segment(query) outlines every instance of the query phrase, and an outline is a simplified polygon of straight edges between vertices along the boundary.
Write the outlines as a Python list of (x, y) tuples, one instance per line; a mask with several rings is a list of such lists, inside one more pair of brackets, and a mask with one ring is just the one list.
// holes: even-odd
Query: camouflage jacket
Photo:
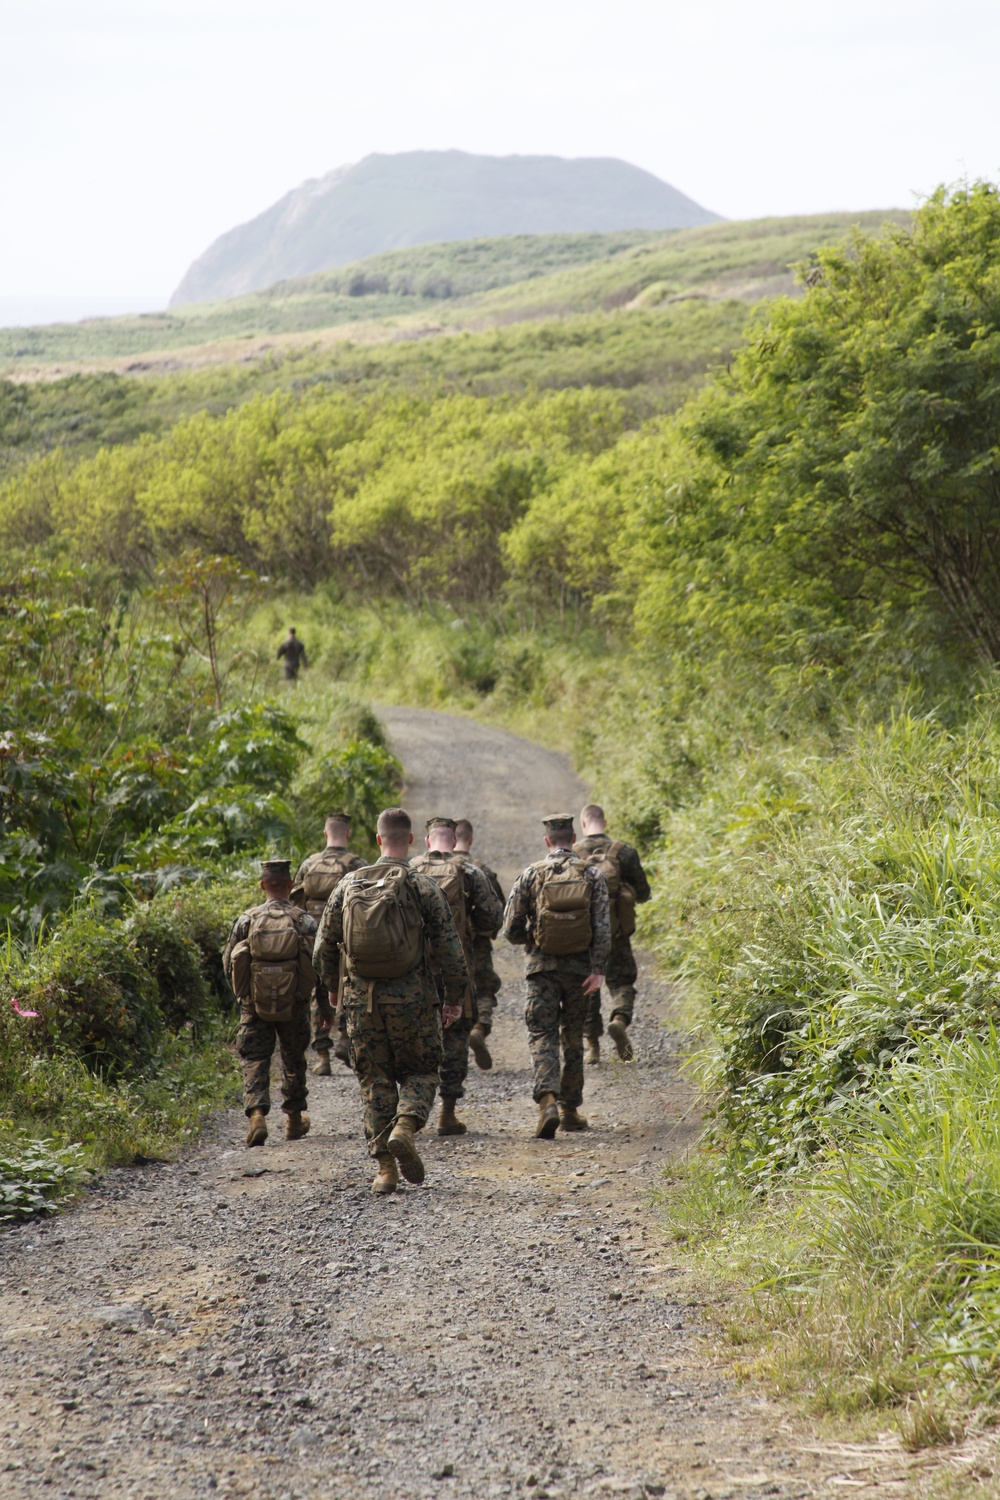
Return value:
[(233, 925), (223, 953), (223, 966), (227, 982), (231, 982), (231, 970), (232, 952), (236, 945), (248, 938), (250, 927), (250, 919), (254, 912), (262, 910), (269, 905), (289, 912), (295, 921), (301, 935), (313, 939), (318, 928), (315, 919), (290, 901), (284, 901), (271, 897), (267, 901), (246, 910), (236, 919)]
[(352, 853), (344, 846), (329, 846), (307, 857), (300, 865), (295, 875), (291, 895), (292, 902), (305, 910), (306, 900), (303, 888), (303, 884), (307, 874), (316, 866), (325, 862), (328, 857), (341, 857), (347, 871), (362, 868), (368, 863), (364, 857), (356, 853)]
[[(446, 1003), (458, 1005), (464, 1002), (471, 989), (469, 968), (446, 898), (433, 881), (411, 869), (408, 874), (415, 887), (423, 922), (429, 958), (441, 980)], [(320, 922), (314, 948), (313, 965), (322, 980), (332, 992), (339, 983), (344, 901), (347, 890), (357, 877), (353, 872), (345, 877), (329, 900)], [(425, 963), (402, 978), (370, 982), (347, 975), (344, 996), (367, 1000), (370, 990), (382, 1000), (415, 1001), (435, 992), (429, 966)], [(383, 855), (377, 863), (406, 864), (406, 861)]]
[[(630, 845), (622, 843), (618, 858), (621, 879), (635, 891), (637, 904), (642, 904), (651, 900), (651, 891), (637, 851)], [(585, 858), (595, 853), (602, 847), (614, 842), (606, 832), (584, 837), (574, 845), (574, 851)]]
[(458, 864), (462, 871), (469, 928), (467, 952), (467, 958), (471, 963), (473, 938), (479, 933), (493, 939), (498, 932), (503, 920), (503, 905), (494, 892), (481, 868), (475, 865), (466, 854), (458, 852), (451, 854), (440, 851), (427, 851), (411, 859), (411, 867), (421, 872), (433, 864), (451, 860)]
[(464, 853), (466, 858), (474, 864), (483, 873), (502, 907), (506, 899), (497, 875), (488, 865), (469, 851), (456, 851)]
[[(525, 946), (525, 976), (544, 971), (559, 971), (582, 974), (604, 974), (611, 946), (609, 899), (606, 881), (600, 870), (592, 866), (585, 867), (587, 877), (591, 884), (591, 916), (592, 940), (589, 952), (556, 957), (540, 952), (534, 945), (532, 930), (534, 921), (537, 880), (536, 865), (531, 865), (518, 876), (508, 897), (504, 913), (503, 935), (510, 943)], [(546, 855), (547, 860), (565, 859), (567, 851), (553, 850)]]

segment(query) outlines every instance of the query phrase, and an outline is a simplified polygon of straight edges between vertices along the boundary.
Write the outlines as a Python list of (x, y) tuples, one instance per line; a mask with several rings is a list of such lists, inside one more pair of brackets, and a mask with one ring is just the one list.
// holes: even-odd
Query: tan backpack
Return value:
[(424, 855), (411, 863), (422, 874), (434, 880), (447, 899), (458, 935), (464, 949), (468, 952), (471, 947), (471, 932), (466, 900), (464, 862), (457, 858), (433, 859)]
[(537, 879), (532, 939), (539, 950), (549, 956), (566, 956), (583, 954), (589, 949), (592, 941), (591, 904), (592, 889), (582, 861), (574, 855), (568, 853), (565, 859), (557, 861), (547, 859), (535, 865)]
[(343, 948), (350, 971), (364, 979), (395, 979), (407, 975), (419, 966), (424, 956), (424, 922), (417, 895), (405, 864), (380, 863), (357, 870), (345, 891), (343, 914)]
[(632, 886), (621, 879), (620, 854), (625, 845), (620, 841), (613, 841), (590, 852), (581, 844), (574, 845), (574, 852), (585, 864), (598, 868), (604, 876), (608, 889), (611, 932), (612, 939), (620, 936), (629, 937), (635, 932), (636, 922), (635, 914), (636, 895)]
[(250, 913), (248, 937), (234, 948), (232, 956), (233, 989), (239, 999), (251, 1002), (256, 1013), (261, 1019), (274, 1023), (286, 1022), (291, 1019), (297, 1006), (309, 1000), (315, 990), (316, 976), (311, 961), (312, 942), (303, 935), (289, 910), (277, 903), (267, 902)]
[(344, 877), (355, 867), (356, 856), (348, 851), (335, 851), (328, 849), (322, 853), (303, 878), (302, 887), (306, 911), (318, 920), (322, 915), (328, 899)]

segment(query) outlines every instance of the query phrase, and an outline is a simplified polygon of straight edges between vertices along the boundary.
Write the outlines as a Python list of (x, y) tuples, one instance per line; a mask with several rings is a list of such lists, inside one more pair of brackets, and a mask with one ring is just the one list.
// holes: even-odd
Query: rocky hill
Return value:
[(712, 223), (719, 217), (646, 171), (616, 159), (537, 156), (486, 157), (455, 151), (419, 151), (392, 155), (374, 154), (305, 183), (255, 218), (222, 234), (190, 267), (171, 299), (171, 306), (236, 297), (264, 288), (277, 281), (345, 265), (382, 251), (414, 245), (508, 235), (683, 228)]

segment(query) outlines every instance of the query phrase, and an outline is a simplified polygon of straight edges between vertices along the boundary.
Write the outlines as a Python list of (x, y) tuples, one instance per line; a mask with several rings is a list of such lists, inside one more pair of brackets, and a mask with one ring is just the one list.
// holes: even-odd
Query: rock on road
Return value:
[[(681, 1500), (834, 1494), (872, 1474), (871, 1462), (818, 1456), (778, 1408), (729, 1386), (646, 1202), (663, 1163), (693, 1140), (692, 1101), (665, 1028), (670, 995), (642, 966), (634, 1064), (607, 1061), (587, 1078), (587, 1134), (535, 1142), (518, 955), (500, 945), (503, 980), (491, 1073), (472, 1072), (463, 1111), (471, 1132), (461, 1139), (423, 1138), (428, 1183), (381, 1200), (371, 1197), (356, 1083), (347, 1070), (311, 1082), (312, 1134), (294, 1145), (275, 1133), (261, 1151), (243, 1148), (243, 1113), (232, 1109), (179, 1161), (110, 1172), (70, 1213), (2, 1236), (0, 1495), (19, 1497), (326, 1497), (674, 1496)], [(584, 791), (565, 758), (495, 728), (433, 712), (392, 708), (383, 712), (408, 776), (406, 802), (416, 820), (443, 811), (473, 818), (482, 855), (509, 881), (540, 849), (542, 813), (580, 806)]]

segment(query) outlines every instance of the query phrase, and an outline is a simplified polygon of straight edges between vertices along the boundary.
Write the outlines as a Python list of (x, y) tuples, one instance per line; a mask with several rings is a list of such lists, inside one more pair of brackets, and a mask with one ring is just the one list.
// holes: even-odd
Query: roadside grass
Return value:
[(689, 1066), (704, 1087), (711, 1112), (706, 1141), (657, 1196), (664, 1230), (729, 1288), (718, 1322), (738, 1372), (835, 1417), (887, 1412), (908, 1449), (951, 1442), (995, 1419), (1000, 1388), (1000, 956), (996, 688), (987, 684), (961, 717), (903, 711), (888, 723), (858, 722), (829, 753), (750, 751), (668, 821), (648, 935), (669, 968), (683, 973), (697, 1037)]

